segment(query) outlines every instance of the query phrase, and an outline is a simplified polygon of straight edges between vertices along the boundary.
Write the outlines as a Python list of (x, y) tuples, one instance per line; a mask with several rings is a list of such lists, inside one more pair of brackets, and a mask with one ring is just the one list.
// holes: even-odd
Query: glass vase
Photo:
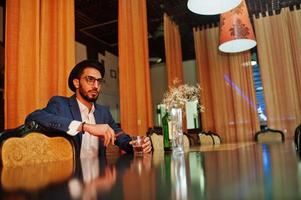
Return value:
[(174, 106), (170, 109), (171, 128), (172, 136), (172, 149), (173, 153), (183, 153), (184, 151), (183, 139), (182, 120), (182, 110), (180, 107)]

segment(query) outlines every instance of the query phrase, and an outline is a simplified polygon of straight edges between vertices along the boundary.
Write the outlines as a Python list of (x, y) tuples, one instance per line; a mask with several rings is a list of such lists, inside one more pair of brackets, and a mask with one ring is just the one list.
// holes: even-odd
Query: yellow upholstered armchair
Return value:
[(221, 137), (216, 133), (212, 131), (207, 131), (209, 132), (202, 131), (199, 135), (200, 144), (201, 146), (206, 145), (217, 145), (221, 144)]
[(285, 137), (283, 132), (280, 130), (273, 129), (266, 127), (263, 128), (263, 129), (255, 134), (255, 141), (259, 143), (280, 143), (285, 141)]
[(1, 165), (4, 167), (10, 167), (44, 163), (55, 161), (67, 161), (71, 160), (73, 164), (75, 157), (75, 153), (74, 142), (71, 136), (61, 132), (52, 132), (44, 130), (38, 124), (34, 122), (30, 122), (15, 129), (7, 130), (1, 133), (0, 134), (0, 147)]

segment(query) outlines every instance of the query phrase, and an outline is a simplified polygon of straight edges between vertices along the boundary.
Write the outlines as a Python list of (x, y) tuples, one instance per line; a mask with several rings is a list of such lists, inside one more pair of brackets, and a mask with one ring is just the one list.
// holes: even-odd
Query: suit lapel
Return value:
[(97, 108), (99, 107), (94, 104), (95, 105), (95, 109), (94, 114), (96, 124), (101, 124), (101, 113), (99, 109)]
[(74, 121), (75, 120), (82, 121), (81, 115), (78, 103), (77, 102), (76, 97), (74, 94), (71, 98), (70, 96), (69, 103), (70, 109), (73, 116)]
[[(82, 121), (80, 110), (77, 102), (76, 97), (74, 94), (73, 96), (69, 98), (69, 104), (70, 110), (72, 114), (73, 119), (78, 121)], [(79, 133), (75, 136), (76, 146), (77, 146), (76, 149), (76, 153), (79, 157), (80, 153), (81, 146), (82, 140), (82, 134), (81, 132)]]

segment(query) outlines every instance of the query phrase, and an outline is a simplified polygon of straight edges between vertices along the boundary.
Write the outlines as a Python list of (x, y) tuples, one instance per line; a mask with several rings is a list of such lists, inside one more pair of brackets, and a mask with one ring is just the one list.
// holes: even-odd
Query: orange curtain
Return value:
[(261, 74), (263, 84), (267, 115), (268, 125), (271, 128), (280, 129), (286, 132), (286, 137), (293, 138), (294, 130), (301, 121), (301, 97), (300, 93), (301, 89), (301, 25), (301, 10), (291, 11), (287, 8), (286, 8), (278, 15), (256, 18), (254, 20), (255, 30), (258, 42), (258, 49)]
[(10, 0), (6, 2), (6, 31), (5, 74), (5, 128), (13, 128), (24, 123), (25, 116), (37, 108), (45, 106), (49, 98), (54, 95), (69, 95), (72, 93), (68, 90), (67, 83), (67, 79), (69, 72), (74, 65), (74, 52), (75, 48), (74, 27), (74, 0), (66, 0), (62, 1), (58, 0)]
[(178, 25), (175, 24), (167, 15), (168, 14), (164, 14), (164, 32), (165, 50), (167, 73), (168, 86), (172, 86), (174, 81), (176, 80), (180, 81), (177, 83), (179, 84), (183, 83), (183, 72), (182, 55), (181, 42), (181, 38)]
[(121, 122), (123, 130), (131, 134), (145, 135), (148, 128), (153, 126), (151, 94), (150, 85), (150, 76), (148, 51), (147, 28), (147, 19), (146, 0), (119, 0), (118, 32), (119, 40), (119, 61), (120, 83), (120, 100)]
[(222, 141), (226, 143), (235, 142), (253, 141), (255, 133), (259, 130), (259, 123), (257, 115), (255, 92), (253, 86), (253, 78), (250, 52), (239, 53), (235, 54), (226, 54), (222, 53), (218, 50), (219, 32), (218, 28), (206, 28), (202, 29), (193, 29), (196, 57), (196, 61), (198, 72), (198, 78), (201, 88), (201, 104), (205, 106), (205, 110), (202, 114), (202, 126), (205, 131), (215, 131), (222, 137)]

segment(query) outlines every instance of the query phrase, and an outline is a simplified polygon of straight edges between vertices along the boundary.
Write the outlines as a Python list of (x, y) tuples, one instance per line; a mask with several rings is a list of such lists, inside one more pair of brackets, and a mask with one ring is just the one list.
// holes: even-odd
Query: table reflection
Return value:
[(116, 181), (116, 165), (104, 165), (96, 156), (91, 158), (81, 158), (80, 161), (82, 180), (79, 177), (73, 178), (68, 182), (68, 185), (70, 194), (73, 199), (96, 199), (97, 193), (101, 192), (104, 193), (109, 192), (111, 188), (115, 185)]
[(68, 162), (51, 163), (44, 165), (27, 166), (22, 168), (1, 168), (1, 199), (130, 199), (173, 199), (177, 200), (188, 199), (287, 199), (301, 199), (301, 162), (291, 143), (268, 145), (254, 144), (223, 145), (219, 148), (193, 149), (183, 154), (175, 154), (164, 152), (155, 152), (145, 155), (123, 155), (119, 157), (99, 159), (85, 159)]
[(186, 167), (185, 163), (184, 154), (173, 154), (172, 156), (172, 160), (170, 166), (171, 173), (172, 189), (172, 199), (187, 199), (187, 178), (189, 178), (186, 174)]
[[(122, 180), (123, 174), (133, 164), (133, 155), (123, 155), (114, 160), (105, 158), (101, 159), (96, 157), (92, 158), (86, 158), (82, 159), (56, 162), (51, 162), (46, 164), (34, 165), (30, 165), (21, 167), (1, 168), (1, 199), (97, 199), (108, 196), (112, 190), (116, 190), (118, 191), (123, 188), (116, 186), (117, 180)], [(116, 193), (117, 197), (122, 197), (123, 193)]]
[(27, 191), (35, 191), (43, 188), (55, 183), (59, 183), (64, 181), (71, 177), (74, 172), (74, 164), (72, 160), (67, 161), (63, 161), (37, 165), (31, 165), (12, 167), (3, 167), (1, 171), (1, 180), (2, 190), (10, 192), (22, 190)]

